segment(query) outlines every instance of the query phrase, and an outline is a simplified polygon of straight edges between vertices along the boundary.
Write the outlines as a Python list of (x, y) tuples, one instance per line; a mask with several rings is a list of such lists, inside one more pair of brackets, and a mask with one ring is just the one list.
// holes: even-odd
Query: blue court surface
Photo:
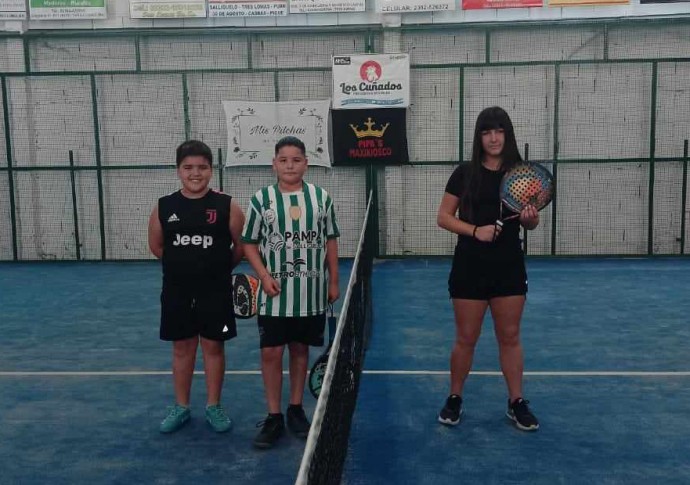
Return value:
[[(487, 319), (466, 388), (464, 420), (455, 428), (442, 427), (435, 420), (448, 392), (448, 359), (454, 336), (453, 318), (446, 287), (449, 259), (377, 261), (374, 268), (374, 327), (353, 424), (343, 484), (535, 484), (569, 484), (690, 483), (690, 358), (687, 351), (690, 338), (690, 259), (529, 259), (530, 291), (523, 321), (525, 357), (525, 394), (542, 425), (537, 433), (518, 432), (505, 417), (506, 391), (500, 372), (491, 322)], [(214, 434), (203, 420), (205, 397), (203, 374), (195, 376), (192, 394), (192, 423), (173, 435), (160, 435), (157, 426), (172, 402), (171, 345), (158, 340), (160, 269), (156, 263), (7, 263), (0, 266), (0, 484), (293, 484), (305, 444), (288, 434), (275, 450), (255, 451), (250, 444), (265, 413), (255, 320), (238, 321), (239, 336), (226, 345), (228, 371), (222, 399), (235, 424), (230, 434)], [(341, 282), (345, 286), (352, 263), (343, 260)], [(307, 412), (314, 410), (315, 400), (305, 394)]]

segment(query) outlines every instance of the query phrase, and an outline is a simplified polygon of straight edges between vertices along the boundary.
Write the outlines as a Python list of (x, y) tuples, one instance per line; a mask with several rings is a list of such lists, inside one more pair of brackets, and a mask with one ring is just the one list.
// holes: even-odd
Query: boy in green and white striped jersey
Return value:
[(338, 230), (333, 201), (325, 190), (303, 180), (308, 164), (304, 143), (296, 137), (284, 137), (276, 143), (272, 169), (277, 173), (278, 183), (261, 189), (250, 200), (242, 236), (246, 257), (261, 281), (258, 299), (258, 323), (260, 338), (262, 372), (269, 414), (253, 444), (260, 448), (270, 448), (284, 432), (284, 421), (281, 413), (282, 363), (285, 344), (289, 347), (290, 389), (290, 404), (287, 410), (287, 426), (296, 436), (307, 438), (310, 425), (301, 406), (307, 373), (309, 346), (323, 346), (327, 306), (339, 298), (338, 275)]

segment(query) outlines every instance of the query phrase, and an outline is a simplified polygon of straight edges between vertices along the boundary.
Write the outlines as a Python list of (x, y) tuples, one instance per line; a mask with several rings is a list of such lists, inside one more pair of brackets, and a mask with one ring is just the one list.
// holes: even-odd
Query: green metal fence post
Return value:
[(371, 210), (370, 216), (373, 229), (374, 227), (372, 238), (372, 245), (374, 248), (374, 257), (380, 257), (379, 224), (380, 223), (379, 216), (378, 185), (378, 168), (372, 164), (366, 165), (366, 176), (365, 207), (368, 200), (369, 193), (372, 193)]
[(658, 64), (655, 60), (652, 64), (652, 76), (650, 118), (649, 162), (649, 177), (648, 200), (648, 246), (647, 251), (648, 255), (653, 254), (654, 228), (654, 194), (655, 172), (655, 155), (656, 121), (657, 93), (658, 88), (657, 84), (658, 76)]
[(223, 158), (222, 149), (218, 147), (218, 171), (219, 185), (219, 189), (222, 193), (223, 189)]
[(137, 73), (141, 72), (141, 48), (140, 43), (141, 37), (138, 33), (134, 38), (135, 58), (135, 69)]
[(104, 203), (103, 182), (102, 159), (100, 139), (100, 131), (98, 109), (97, 91), (95, 75), (91, 74), (90, 77), (91, 87), (92, 109), (94, 136), (96, 163), (99, 212), (99, 225), (101, 253), (101, 260), (106, 260), (105, 226)]
[[(522, 226), (523, 240), (523, 252), (526, 256), (527, 254), (528, 246), (527, 239), (528, 233), (526, 228)], [(524, 159), (525, 161), (529, 161), (529, 143), (525, 143), (524, 148)]]
[(558, 165), (557, 163), (559, 147), (559, 129), (560, 77), (560, 64), (555, 64), (555, 79), (554, 102), (554, 112), (553, 147), (553, 156), (552, 173), (554, 186), (556, 190), (552, 201), (551, 212), (551, 248), (550, 255), (556, 255), (557, 233), (557, 203), (558, 191), (557, 187), (558, 183)]
[(12, 247), (12, 256), (14, 261), (18, 261), (18, 254), (16, 209), (14, 183), (12, 147), (11, 131), (9, 109), (9, 101), (6, 76), (2, 76), (0, 79), (2, 93), (3, 113), (6, 151), (10, 212)]
[(459, 111), (458, 118), (459, 125), (458, 130), (458, 160), (460, 164), (464, 161), (464, 77), (465, 71), (464, 67), (460, 67), (459, 80), (459, 100), (458, 107)]
[(189, 140), (191, 137), (191, 122), (189, 114), (189, 96), (187, 78), (187, 74), (182, 72), (181, 76), (182, 80), (183, 100), (184, 127), (185, 136), (185, 140)]
[(71, 183), (71, 193), (73, 213), (74, 233), (76, 252), (76, 259), (81, 260), (79, 228), (76, 189), (75, 171), (74, 158), (74, 154), (72, 150), (69, 150), (70, 181)]
[(23, 37), (23, 44), (24, 66), (24, 73), (31, 73), (31, 66), (30, 43), (30, 39), (27, 37)]
[(491, 62), (491, 29), (487, 28), (485, 32), (485, 63), (488, 64)]
[(680, 255), (685, 254), (685, 240), (687, 197), (688, 160), (688, 139), (684, 139), (683, 159), (681, 205), (681, 225), (680, 248)]

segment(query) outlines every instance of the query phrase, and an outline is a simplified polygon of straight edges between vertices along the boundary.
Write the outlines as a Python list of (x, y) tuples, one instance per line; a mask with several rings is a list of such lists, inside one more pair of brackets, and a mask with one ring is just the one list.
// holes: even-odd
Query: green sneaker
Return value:
[(232, 426), (232, 420), (229, 418), (220, 404), (206, 406), (205, 412), (206, 420), (214, 430), (219, 433), (226, 432), (230, 430)]
[(159, 428), (161, 433), (171, 433), (176, 431), (189, 421), (191, 417), (190, 408), (176, 404), (169, 408), (169, 413), (161, 423)]

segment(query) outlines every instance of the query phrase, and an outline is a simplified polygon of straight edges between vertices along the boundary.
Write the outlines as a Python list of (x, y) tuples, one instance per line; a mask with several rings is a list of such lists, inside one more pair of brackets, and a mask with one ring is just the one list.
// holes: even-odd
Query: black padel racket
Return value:
[(329, 342), (327, 349), (314, 363), (310, 371), (308, 382), (309, 391), (315, 398), (319, 397), (323, 381), (325, 375), (330, 354), (337, 327), (337, 318), (334, 314), (333, 305), (329, 304), (329, 315), (327, 319), (328, 324)]
[(257, 312), (257, 301), (260, 281), (252, 275), (239, 273), (232, 276), (233, 298), (234, 313), (237, 318), (244, 319), (252, 318)]

